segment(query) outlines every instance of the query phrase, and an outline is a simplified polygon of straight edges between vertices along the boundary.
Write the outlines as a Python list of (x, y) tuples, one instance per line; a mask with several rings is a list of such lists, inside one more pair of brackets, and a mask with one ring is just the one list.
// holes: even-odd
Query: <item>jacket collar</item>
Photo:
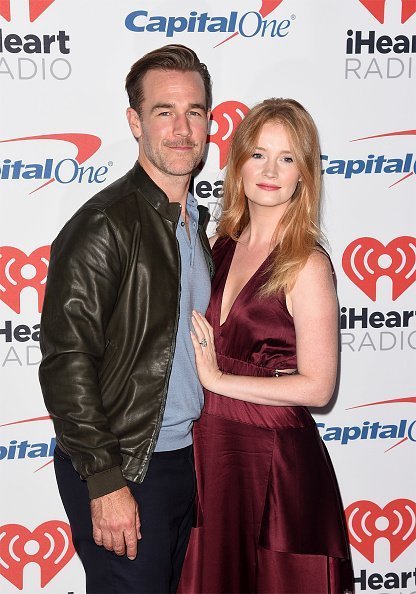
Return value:
[(153, 208), (157, 210), (162, 217), (175, 223), (178, 221), (180, 213), (180, 207), (179, 203), (170, 203), (166, 195), (155, 183), (137, 161), (130, 172), (134, 186), (140, 197), (148, 202)]
[[(134, 166), (128, 174), (140, 198), (145, 200), (166, 219), (177, 224), (180, 214), (180, 207), (179, 203), (170, 203), (166, 195), (153, 181), (137, 161)], [(206, 258), (211, 278), (212, 279), (214, 272), (214, 266), (211, 253), (211, 249), (206, 234), (205, 230), (210, 217), (209, 211), (205, 206), (198, 205), (199, 217), (199, 234)]]

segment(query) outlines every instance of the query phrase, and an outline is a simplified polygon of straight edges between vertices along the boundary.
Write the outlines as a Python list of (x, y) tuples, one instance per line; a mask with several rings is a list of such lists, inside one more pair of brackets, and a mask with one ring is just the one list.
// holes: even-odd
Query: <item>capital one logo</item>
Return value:
[(217, 130), (212, 134), (208, 134), (208, 142), (217, 145), (219, 150), (219, 162), (221, 170), (225, 167), (232, 136), (240, 122), (243, 120), (249, 109), (246, 105), (238, 101), (229, 100), (218, 105), (212, 110), (211, 118), (217, 127)]
[(397, 499), (390, 502), (383, 508), (369, 500), (363, 500), (352, 503), (345, 511), (350, 542), (369, 562), (374, 563), (375, 544), (378, 539), (383, 538), (390, 543), (390, 561), (394, 562), (416, 539), (416, 503), (407, 499)]
[(41, 524), (32, 532), (22, 525), (16, 524), (11, 524), (0, 526), (0, 575), (21, 591), (23, 587), (23, 575), (25, 566), (29, 563), (35, 563), (39, 565), (41, 574), (41, 589), (46, 586), (74, 556), (75, 552), (71, 539), (71, 533), (68, 524), (62, 521), (53, 520)]
[[(81, 165), (97, 152), (102, 142), (100, 138), (92, 134), (80, 133), (63, 133), (59, 134), (49, 134), (0, 140), (0, 144), (28, 141), (56, 141), (68, 143), (76, 149), (77, 153), (74, 159), (66, 158), (57, 163), (51, 158), (46, 159), (45, 163), (30, 163), (26, 164), (20, 159), (14, 162), (6, 158), (0, 166), (1, 174), (0, 179), (4, 180), (41, 179), (46, 181), (30, 193), (34, 193), (55, 181), (65, 184), (75, 181), (80, 183), (87, 173), (89, 182), (103, 182), (100, 178), (108, 172), (108, 167), (91, 168), (87, 171)], [(69, 164), (69, 174), (62, 171)]]
[[(35, 21), (55, 0), (26, 0), (28, 4), (29, 10), (29, 17), (31, 22)], [(0, 15), (5, 19), (10, 22), (11, 20), (11, 0), (0, 0)]]
[(41, 312), (45, 293), (45, 286), (49, 262), (50, 250), (50, 246), (43, 246), (38, 248), (28, 255), (19, 249), (11, 246), (0, 247), (0, 299), (14, 311), (20, 314), (20, 299), (21, 293), (24, 288), (31, 287), (36, 290), (38, 297), (38, 311)]
[(372, 300), (376, 302), (376, 287), (378, 279), (387, 275), (392, 281), (392, 297), (393, 301), (399, 298), (416, 280), (416, 237), (402, 236), (394, 239), (385, 246), (379, 241), (371, 237), (363, 237), (355, 240), (346, 247), (342, 259), (342, 266), (345, 273), (352, 282)]
[[(408, 441), (416, 442), (416, 420), (410, 421), (403, 419), (398, 427), (391, 424), (387, 425), (392, 431), (394, 438), (400, 438), (400, 440), (390, 447), (385, 450), (386, 453)], [(366, 403), (350, 407), (346, 410), (351, 410), (376, 406), (393, 405), (396, 410), (398, 405), (403, 404), (416, 404), (416, 397), (412, 396), (397, 398), (381, 401)], [(347, 427), (347, 435), (342, 438), (347, 443), (350, 439), (367, 438), (368, 434), (369, 423), (368, 422), (362, 426), (367, 428), (361, 430), (357, 427)], [(377, 423), (371, 428), (370, 439), (377, 438), (377, 430), (373, 433), (374, 429), (379, 428), (383, 431), (383, 428), (380, 423)]]
[[(384, 23), (385, 17), (385, 11), (387, 0), (358, 0), (382, 25)], [(415, 0), (401, 0), (401, 22), (402, 24), (411, 18), (416, 11), (416, 5)], [(393, 1), (395, 0), (388, 0)]]
[[(282, 0), (261, 0), (261, 6), (258, 12), (264, 19), (267, 16), (284, 1)], [(238, 35), (238, 32), (234, 32), (234, 33), (218, 44), (214, 47), (217, 47), (225, 43), (231, 39)]]

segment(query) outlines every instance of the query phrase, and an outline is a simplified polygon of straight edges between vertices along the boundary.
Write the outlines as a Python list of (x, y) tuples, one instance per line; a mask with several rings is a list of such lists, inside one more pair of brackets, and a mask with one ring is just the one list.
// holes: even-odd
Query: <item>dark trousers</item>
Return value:
[(195, 479), (192, 446), (170, 452), (158, 452), (153, 454), (150, 465), (143, 483), (137, 484), (129, 481), (128, 485), (139, 506), (142, 539), (138, 543), (138, 554), (134, 560), (129, 560), (126, 555), (120, 557), (114, 553), (96, 545), (93, 539), (89, 497), (86, 482), (80, 479), (70, 460), (59, 448), (55, 448), (54, 463), (59, 491), (71, 526), (73, 543), (85, 569), (87, 594), (164, 594), (176, 592), (191, 529), (195, 491)]

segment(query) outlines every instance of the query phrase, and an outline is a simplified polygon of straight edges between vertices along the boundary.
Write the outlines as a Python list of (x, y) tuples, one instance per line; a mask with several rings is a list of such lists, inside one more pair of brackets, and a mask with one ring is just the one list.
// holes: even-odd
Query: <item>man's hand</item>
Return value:
[(129, 559), (134, 559), (137, 554), (137, 541), (141, 539), (139, 513), (137, 503), (131, 493), (129, 488), (126, 486), (101, 497), (91, 500), (91, 512), (93, 528), (93, 538), (97, 545), (103, 546), (108, 550), (113, 551), (120, 556), (126, 553)]

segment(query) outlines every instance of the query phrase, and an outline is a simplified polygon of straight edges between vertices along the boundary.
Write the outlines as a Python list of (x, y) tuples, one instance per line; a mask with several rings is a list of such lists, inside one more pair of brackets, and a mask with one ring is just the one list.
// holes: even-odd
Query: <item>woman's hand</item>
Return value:
[(218, 367), (214, 341), (213, 329), (204, 316), (198, 312), (193, 311), (192, 320), (194, 331), (190, 333), (195, 352), (196, 365), (199, 378), (202, 385), (207, 389), (213, 392), (218, 392), (216, 388), (223, 374)]

